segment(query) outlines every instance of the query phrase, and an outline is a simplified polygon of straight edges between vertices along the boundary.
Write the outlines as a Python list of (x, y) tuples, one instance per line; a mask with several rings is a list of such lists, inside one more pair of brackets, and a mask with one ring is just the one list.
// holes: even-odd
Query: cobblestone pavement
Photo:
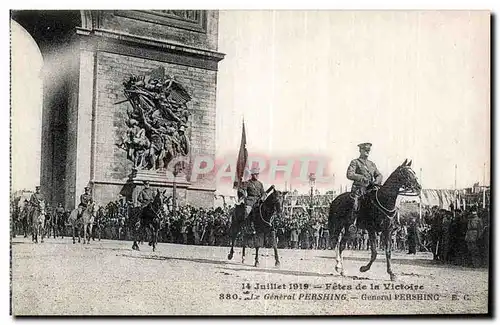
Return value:
[(241, 249), (237, 248), (233, 260), (227, 260), (228, 247), (191, 246), (160, 243), (155, 253), (147, 244), (141, 246), (141, 251), (132, 251), (132, 242), (104, 240), (86, 245), (72, 244), (70, 238), (46, 240), (44, 244), (33, 244), (30, 240), (17, 237), (12, 240), (12, 311), (14, 315), (224, 315), (289, 315), (422, 314), (486, 313), (488, 297), (488, 270), (467, 268), (438, 264), (432, 261), (430, 254), (424, 253), (409, 256), (401, 252), (393, 253), (393, 271), (399, 276), (395, 282), (390, 282), (386, 272), (385, 255), (381, 251), (369, 272), (359, 273), (359, 266), (368, 263), (369, 251), (346, 251), (344, 263), (348, 275), (342, 277), (335, 272), (334, 252), (330, 250), (279, 250), (281, 267), (275, 268), (272, 249), (260, 250), (260, 267), (253, 267), (254, 249), (247, 250), (246, 264), (241, 264)]

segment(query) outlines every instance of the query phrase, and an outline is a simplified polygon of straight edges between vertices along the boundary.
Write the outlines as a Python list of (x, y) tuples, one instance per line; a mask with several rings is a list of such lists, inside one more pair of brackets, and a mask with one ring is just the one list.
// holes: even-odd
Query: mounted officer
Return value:
[(370, 189), (374, 186), (381, 185), (383, 178), (381, 174), (374, 163), (368, 159), (372, 144), (370, 143), (362, 143), (358, 145), (360, 154), (359, 158), (352, 160), (347, 170), (346, 177), (354, 182), (351, 188), (351, 196), (353, 199), (353, 215), (352, 213), (353, 222), (349, 229), (350, 233), (355, 233), (356, 229), (356, 225), (360, 204), (360, 198)]
[(84, 192), (80, 197), (80, 203), (78, 206), (78, 213), (77, 218), (79, 218), (81, 217), (83, 212), (88, 206), (88, 205), (92, 203), (92, 195), (90, 192), (91, 188), (88, 186), (84, 188)]
[(31, 206), (38, 209), (40, 208), (40, 204), (41, 202), (45, 202), (45, 198), (43, 194), (40, 191), (40, 186), (36, 186), (35, 191), (36, 192), (32, 194), (29, 201)]
[(253, 234), (255, 234), (254, 221), (253, 223), (252, 211), (253, 207), (265, 200), (266, 195), (263, 184), (258, 180), (259, 172), (260, 172), (259, 168), (251, 168), (251, 179), (242, 185), (242, 189), (239, 189), (239, 193), (243, 193), (244, 200), (245, 206), (245, 219), (247, 222), (249, 227), (249, 231)]
[(137, 198), (137, 202), (138, 202), (141, 208), (142, 208), (146, 207), (149, 203), (153, 202), (154, 198), (154, 190), (150, 188), (150, 182), (146, 180), (142, 183), (144, 183), (144, 188), (139, 194)]

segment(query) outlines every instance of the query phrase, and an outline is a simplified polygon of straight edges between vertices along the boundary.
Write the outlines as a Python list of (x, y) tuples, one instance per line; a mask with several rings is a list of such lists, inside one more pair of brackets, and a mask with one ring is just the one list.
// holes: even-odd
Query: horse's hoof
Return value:
[(390, 274), (390, 280), (392, 281), (396, 281), (397, 280), (397, 276), (395, 274), (391, 273)]
[(259, 267), (260, 263), (259, 262), (255, 262), (254, 267)]
[(76, 244), (75, 240), (74, 242), (73, 240), (73, 244)]
[(343, 277), (347, 275), (347, 272), (346, 271), (342, 269), (340, 273), (341, 276)]
[(361, 272), (365, 272), (369, 270), (370, 268), (366, 266), (361, 266), (359, 270)]
[(276, 260), (275, 267), (279, 268), (280, 267), (280, 263), (281, 262), (277, 261)]
[(229, 259), (227, 260), (232, 260), (233, 256), (233, 254), (228, 254), (227, 258)]
[(335, 270), (337, 273), (341, 273), (342, 271), (342, 269), (337, 266), (335, 266)]

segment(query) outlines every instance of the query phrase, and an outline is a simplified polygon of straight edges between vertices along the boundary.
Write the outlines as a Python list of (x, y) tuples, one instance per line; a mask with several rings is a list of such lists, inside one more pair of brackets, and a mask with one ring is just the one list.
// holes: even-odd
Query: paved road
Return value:
[[(12, 240), (12, 309), (14, 315), (166, 315), (228, 315), (297, 315), (370, 314), (487, 313), (488, 271), (435, 264), (428, 253), (408, 256), (403, 253), (393, 253), (393, 268), (399, 279), (391, 283), (385, 271), (385, 255), (380, 253), (371, 270), (360, 274), (359, 267), (368, 261), (369, 252), (349, 251), (345, 253), (346, 278), (334, 273), (334, 251), (296, 250), (280, 250), (281, 268), (275, 268), (272, 250), (261, 250), (261, 264), (259, 268), (253, 267), (254, 250), (249, 251), (245, 265), (241, 263), (241, 249), (238, 248), (232, 261), (227, 260), (228, 248), (169, 244), (160, 244), (154, 254), (149, 246), (143, 245), (140, 252), (130, 250), (132, 242), (104, 240), (86, 245), (72, 244), (70, 239), (48, 239), (44, 244), (34, 244), (26, 239), (17, 237)], [(254, 288), (257, 284), (265, 286), (260, 289)], [(395, 283), (396, 288), (385, 289)]]

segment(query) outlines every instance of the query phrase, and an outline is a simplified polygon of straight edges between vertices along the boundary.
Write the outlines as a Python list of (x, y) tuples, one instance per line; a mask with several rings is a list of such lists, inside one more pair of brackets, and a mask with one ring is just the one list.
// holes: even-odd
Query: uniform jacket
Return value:
[(45, 199), (42, 193), (33, 193), (30, 199), (30, 203), (34, 206), (38, 207), (40, 202), (43, 201), (45, 201)]
[(346, 175), (348, 179), (353, 181), (352, 190), (360, 190), (364, 191), (370, 183), (381, 184), (382, 182), (382, 174), (378, 170), (376, 166), (373, 162), (367, 159), (365, 160), (359, 158), (352, 160), (347, 170)]
[(80, 196), (80, 205), (84, 207), (87, 207), (88, 205), (92, 200), (92, 195), (90, 194), (85, 194), (85, 193)]
[(260, 198), (265, 194), (265, 191), (262, 183), (258, 180), (254, 180), (250, 179), (250, 180), (246, 182), (243, 186), (246, 191), (246, 195), (245, 204), (253, 206), (257, 201)]
[(139, 194), (137, 200), (141, 205), (141, 206), (145, 206), (146, 205), (154, 200), (154, 193), (153, 189), (149, 188), (144, 188)]
[(465, 240), (467, 242), (475, 242), (478, 240), (482, 233), (483, 224), (481, 219), (476, 215), (477, 216), (475, 216), (468, 220), (467, 230)]

